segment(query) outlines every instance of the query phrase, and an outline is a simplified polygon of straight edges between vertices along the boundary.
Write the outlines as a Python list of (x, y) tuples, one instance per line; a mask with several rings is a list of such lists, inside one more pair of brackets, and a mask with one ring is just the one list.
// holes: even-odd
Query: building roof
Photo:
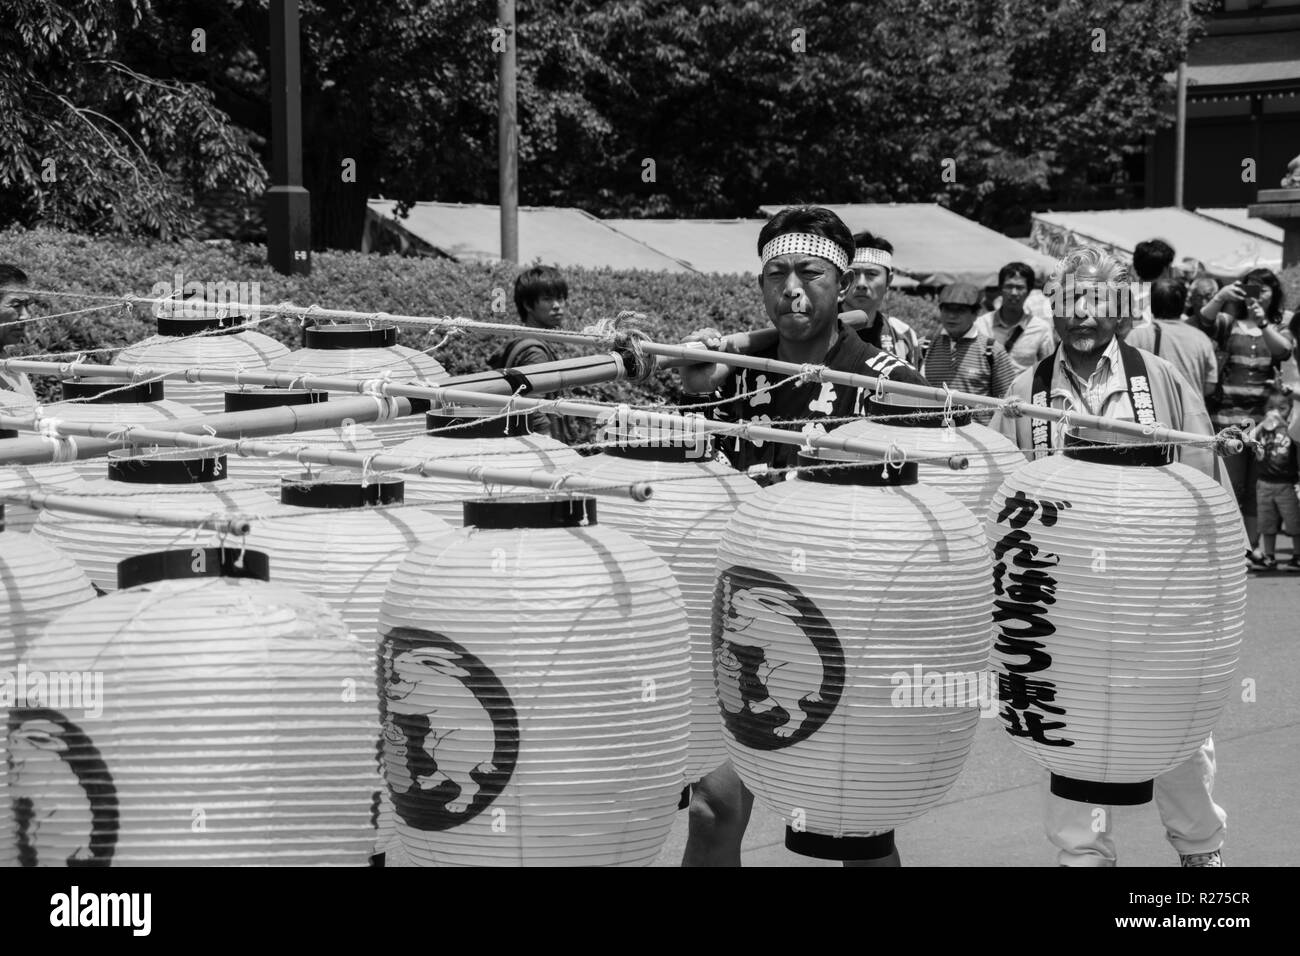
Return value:
[(1263, 219), (1248, 217), (1247, 207), (1234, 207), (1212, 208), (1199, 207), (1195, 210), (1196, 214), (1279, 244), (1283, 242), (1284, 232), (1283, 228)]
[[(969, 282), (983, 287), (995, 285), (998, 270), (1011, 261), (1025, 262), (1041, 273), (1054, 267), (1056, 260), (1017, 240), (1008, 237), (936, 204), (926, 203), (830, 204), (826, 206), (840, 216), (853, 232), (868, 230), (887, 239), (893, 244), (896, 269), (929, 285), (942, 285), (952, 281)], [(786, 207), (779, 205), (766, 205), (759, 208), (769, 216)]]
[(604, 224), (666, 255), (689, 264), (696, 271), (708, 273), (758, 274), (759, 260), (756, 248), (757, 238), (765, 219), (605, 219)]
[(1212, 274), (1222, 279), (1234, 278), (1256, 265), (1276, 270), (1281, 268), (1281, 244), (1177, 207), (1160, 207), (1146, 209), (1034, 213), (1033, 238), (1038, 248), (1056, 257), (1077, 245), (1098, 245), (1127, 258), (1139, 242), (1154, 238), (1164, 239), (1174, 247), (1176, 258), (1192, 257), (1201, 260)]
[[(690, 266), (652, 248), (581, 210), (561, 207), (519, 207), (519, 259), (522, 264), (537, 260), (555, 266), (672, 272), (694, 272)], [(423, 202), (415, 204), (406, 219), (395, 218), (395, 201), (369, 200), (369, 213), (423, 241), (443, 254), (458, 261), (487, 262), (500, 260), (500, 208), (494, 205)]]
[(1208, 35), (1194, 43), (1188, 53), (1187, 77), (1189, 97), (1212, 93), (1280, 91), (1300, 89), (1300, 28), (1264, 30), (1260, 32)]

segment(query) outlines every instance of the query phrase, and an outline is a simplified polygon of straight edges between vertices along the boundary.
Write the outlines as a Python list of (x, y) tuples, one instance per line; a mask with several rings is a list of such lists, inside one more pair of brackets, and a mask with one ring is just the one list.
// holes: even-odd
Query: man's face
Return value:
[(837, 320), (842, 283), (847, 283), (848, 272), (843, 279), (835, 266), (823, 258), (803, 253), (789, 253), (770, 259), (763, 268), (759, 281), (767, 313), (782, 339), (795, 342), (809, 341), (823, 334)]
[(566, 300), (549, 296), (541, 296), (528, 311), (528, 317), (532, 323), (541, 327), (551, 329), (559, 328), (563, 322)]
[(17, 344), (25, 339), (25, 325), (8, 323), (24, 323), (29, 317), (30, 298), (24, 287), (10, 287), (8, 291), (0, 295), (0, 348)]
[(1073, 309), (1063, 311), (1067, 314), (1054, 314), (1054, 322), (1057, 333), (1066, 349), (1080, 355), (1100, 354), (1115, 336), (1120, 319), (1123, 290), (1116, 288), (1086, 272), (1064, 276), (1062, 288), (1072, 301)]
[(949, 337), (954, 340), (959, 339), (971, 328), (977, 316), (976, 308), (950, 303), (940, 305), (940, 322)]
[(1019, 276), (1011, 276), (1004, 281), (1000, 288), (1003, 305), (1012, 310), (1022, 309), (1025, 301), (1030, 290), (1028, 284), (1024, 278)]
[(878, 264), (860, 264), (853, 267), (849, 274), (852, 280), (843, 297), (842, 311), (861, 310), (871, 314), (881, 307), (888, 290), (889, 282), (889, 269)]

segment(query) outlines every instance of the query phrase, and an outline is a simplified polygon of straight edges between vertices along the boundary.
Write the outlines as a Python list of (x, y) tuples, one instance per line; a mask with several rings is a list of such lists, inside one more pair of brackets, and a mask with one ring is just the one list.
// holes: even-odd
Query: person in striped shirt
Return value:
[[(997, 397), (1005, 395), (1019, 371), (1002, 346), (990, 336), (977, 331), (974, 327), (981, 299), (980, 291), (968, 283), (951, 283), (942, 290), (938, 300), (942, 330), (934, 339), (925, 357), (921, 371), (923, 377), (933, 385), (946, 385), (953, 390)], [(976, 412), (976, 419), (986, 424), (993, 412)]]

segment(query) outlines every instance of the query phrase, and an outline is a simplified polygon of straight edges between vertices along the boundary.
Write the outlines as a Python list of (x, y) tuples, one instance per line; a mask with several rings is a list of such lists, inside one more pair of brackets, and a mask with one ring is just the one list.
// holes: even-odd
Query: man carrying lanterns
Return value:
[[(914, 368), (849, 331), (839, 320), (840, 298), (854, 282), (855, 241), (848, 228), (834, 212), (820, 207), (804, 206), (785, 209), (764, 224), (757, 241), (762, 265), (759, 283), (768, 317), (780, 336), (760, 357), (919, 384), (928, 384)], [(711, 394), (720, 403), (709, 407), (714, 421), (747, 421), (818, 434), (828, 429), (818, 420), (863, 415), (869, 396), (865, 390), (816, 380), (815, 376), (783, 382), (761, 372), (708, 362), (682, 368), (682, 389), (693, 394)], [(729, 761), (693, 786), (690, 808), (689, 833), (683, 866), (739, 866), (742, 841), (754, 800)], [(765, 483), (793, 476), (798, 446), (729, 438), (721, 441), (721, 451), (734, 467)], [(726, 347), (719, 331), (705, 327), (684, 339), (714, 349)], [(899, 865), (897, 853), (866, 865)]]
[[(1131, 304), (1126, 295), (1128, 271), (1117, 259), (1087, 247), (1065, 257), (1052, 281), (1054, 322), (1061, 342), (1049, 357), (1023, 371), (1012, 384), (1007, 397), (1054, 408), (1136, 422), (1149, 422), (1209, 436), (1214, 434), (1199, 388), (1190, 384), (1168, 361), (1120, 342), (1115, 331)], [(1154, 779), (1154, 795), (1166, 833), (1185, 867), (1219, 867), (1227, 814), (1212, 799), (1215, 764), (1212, 737), (1189, 760)], [(1045, 824), (1050, 841), (1059, 848), (1058, 863), (1067, 866), (1114, 866), (1116, 859), (1110, 807), (1098, 815), (1091, 806), (1047, 793)], [(1016, 413), (1014, 403), (995, 414), (990, 426), (1009, 436), (1031, 459), (1061, 450), (1067, 427), (1061, 422), (1032, 421)], [(1220, 481), (1226, 480), (1211, 449), (1185, 445), (1177, 451), (1182, 462)], [(1240, 437), (1236, 430), (1227, 429), (1219, 438)]]

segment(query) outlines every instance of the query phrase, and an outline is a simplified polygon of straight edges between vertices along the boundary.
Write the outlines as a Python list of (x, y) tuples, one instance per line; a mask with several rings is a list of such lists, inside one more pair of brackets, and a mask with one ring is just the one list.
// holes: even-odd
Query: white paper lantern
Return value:
[[(262, 490), (226, 478), (226, 456), (206, 456), (193, 452), (173, 451), (143, 455), (120, 451), (110, 453), (106, 467), (107, 480), (85, 481), (75, 493), (149, 507), (191, 510), (198, 516), (242, 515), (252, 517), (282, 513), (284, 508)], [(118, 562), (133, 555), (181, 547), (197, 540), (193, 529), (144, 524), (48, 510), (43, 511), (32, 532), (73, 559), (96, 587), (106, 592), (116, 588)]]
[[(274, 360), (289, 353), (289, 349), (278, 341), (243, 324), (248, 320), (242, 317), (204, 318), (159, 317), (158, 334), (126, 348), (115, 357), (113, 364), (169, 371), (194, 368), (225, 371), (263, 371)], [(219, 383), (196, 383), (168, 380), (168, 396), (202, 414), (216, 414), (222, 411), (225, 386)]]
[[(20, 710), (11, 717), (12, 793), (27, 804), (19, 832), (38, 865), (158, 866), (167, 865), (366, 865), (373, 843), (375, 702), (366, 690), (373, 667), (366, 648), (325, 604), (294, 590), (261, 580), (225, 576), (156, 581), (158, 575), (233, 572), (239, 550), (189, 549), (167, 555), (150, 555), (123, 569), (124, 582), (146, 581), (78, 607), (53, 621), (27, 649), (28, 666), (102, 677), (102, 697), (96, 709), (53, 706)], [(258, 554), (243, 552), (244, 573), (258, 573)]]
[[(939, 489), (916, 483), (916, 466), (865, 465), (803, 471), (800, 480), (780, 482), (746, 498), (721, 536), (713, 634), (718, 695), (728, 751), (739, 774), (757, 800), (787, 820), (787, 847), (805, 855), (834, 859), (873, 859), (893, 850), (893, 829), (919, 817), (940, 800), (956, 780), (971, 747), (980, 714), (978, 688), (987, 667), (991, 637), (991, 566), (980, 524), (967, 508)], [(954, 689), (942, 699), (923, 699), (921, 687), (935, 675)]]
[[(165, 429), (180, 420), (193, 419), (197, 413), (192, 407), (166, 399), (166, 384), (160, 380), (133, 383), (107, 378), (84, 378), (72, 380), (64, 380), (61, 384), (64, 400), (45, 407), (42, 413), (44, 418), (76, 423), (128, 425)], [(80, 477), (91, 479), (102, 476), (105, 466), (103, 459), (92, 459), (74, 461), (72, 468)]]
[(989, 511), (987, 532), (994, 559), (996, 641), (993, 658), (999, 673), (1002, 718), (1015, 743), (1052, 772), (1052, 792), (1071, 799), (1103, 804), (1139, 804), (1151, 799), (1153, 778), (1185, 761), (1210, 734), (1231, 695), (1244, 625), (1246, 594), (1243, 529), (1235, 501), (1218, 483), (1186, 465), (1166, 463), (1153, 449), (1075, 449), (1029, 463), (1004, 483)]
[[(316, 429), (278, 436), (257, 436), (256, 441), (291, 448), (307, 445), (320, 449), (367, 455), (381, 452), (383, 447), (377, 436), (364, 424), (352, 423), (338, 428)], [(230, 478), (255, 485), (275, 496), (279, 495), (281, 477), (295, 477), (304, 467), (293, 460), (266, 457), (229, 455)], [(287, 405), (309, 404), (328, 400), (328, 392), (266, 388), (225, 392), (225, 412), (236, 412)]]
[(384, 508), (403, 503), (403, 481), (390, 479), (361, 486), (360, 480), (326, 472), (301, 485), (285, 479), (281, 488), (281, 515), (257, 522), (247, 538), (247, 546), (266, 553), (272, 561), (275, 581), (319, 598), (335, 609), (357, 637), (376, 645), (380, 605), (393, 573), (410, 552), (422, 542), (451, 530), (447, 521), (413, 508)]
[[(462, 464), (526, 471), (541, 469), (564, 471), (576, 471), (582, 457), (567, 445), (549, 436), (531, 434), (527, 414), (502, 415), (498, 410), (461, 406), (431, 410), (426, 416), (428, 433), (400, 444), (391, 450), (396, 455), (452, 461)], [(429, 502), (429, 511), (454, 524), (460, 524), (463, 501), (486, 496), (496, 490), (476, 481), (438, 476), (425, 476), (407, 473), (406, 478), (406, 500)]]
[(468, 502), (465, 527), (435, 538), (413, 551), (394, 574), (381, 611), (381, 694), (387, 775), (403, 846), (416, 865), (648, 865), (657, 855), (671, 826), (682, 791), (690, 720), (689, 645), (680, 594), (668, 567), (646, 545), (597, 523), (593, 499)]
[[(290, 353), (272, 362), (269, 368), (277, 372), (365, 378), (389, 376), (396, 383), (438, 383), (450, 377), (437, 360), (420, 351), (398, 344), (398, 330), (392, 326), (374, 326), (355, 324), (309, 326), (304, 333), (305, 348)], [(422, 434), (423, 425), (418, 413), (391, 421), (370, 423), (371, 429), (386, 447)], [(417, 400), (412, 402), (417, 409), (427, 409), (428, 405)]]
[(721, 532), (743, 500), (760, 489), (754, 481), (712, 458), (712, 445), (701, 435), (697, 446), (611, 445), (601, 454), (581, 459), (577, 469), (587, 477), (616, 484), (650, 481), (655, 492), (647, 503), (613, 496), (600, 502), (601, 523), (625, 532), (651, 547), (671, 568), (683, 596), (690, 632), (693, 691), (691, 735), (686, 777), (689, 783), (696, 781), (727, 760), (714, 685), (711, 630), (718, 541)]
[(70, 559), (31, 536), (17, 533), (5, 526), (7, 508), (0, 503), (0, 867), (19, 865), (19, 851), (8, 789), (7, 732), (7, 713), (10, 707), (24, 704), (29, 683), (18, 669), (27, 645), (36, 638), (47, 623), (70, 608), (95, 597), (90, 582)]
[[(0, 466), (0, 493), (30, 493), (61, 494), (66, 493), (80, 485), (80, 478), (73, 468), (65, 464), (35, 465), (11, 465)], [(7, 508), (6, 528), (10, 532), (24, 534), (30, 532), (37, 520), (39, 511), (22, 504), (8, 503)], [(0, 448), (5, 440), (20, 437), (18, 432), (13, 430), (0, 430)]]
[[(978, 518), (983, 519), (988, 506), (1003, 481), (1026, 463), (1026, 457), (1017, 445), (999, 432), (973, 420), (970, 411), (956, 409), (945, 419), (940, 408), (907, 401), (898, 396), (885, 400), (873, 399), (868, 406), (870, 415), (887, 417), (877, 421), (867, 419), (851, 422), (834, 429), (834, 435), (898, 446), (912, 460), (918, 460), (920, 482), (943, 490), (968, 507)], [(968, 466), (957, 471), (948, 465), (947, 459), (953, 456), (966, 456)]]

